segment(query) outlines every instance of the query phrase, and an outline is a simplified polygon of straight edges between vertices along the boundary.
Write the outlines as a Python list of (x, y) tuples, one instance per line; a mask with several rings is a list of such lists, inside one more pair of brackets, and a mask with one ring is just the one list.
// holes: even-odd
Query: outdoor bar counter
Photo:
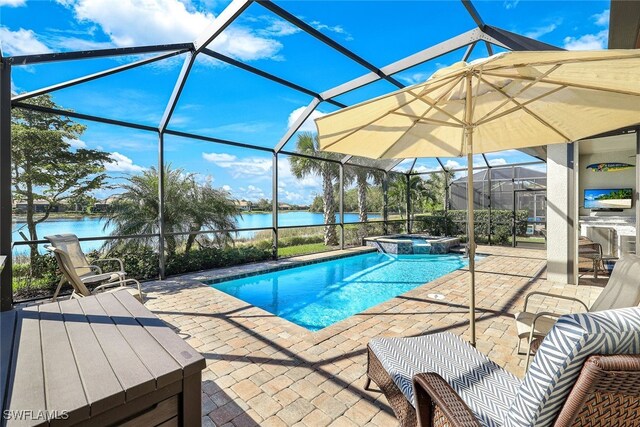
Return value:
[(196, 426), (201, 424), (201, 371), (206, 365), (204, 358), (126, 291), (117, 291), (79, 299), (75, 299), (11, 310), (1, 314), (1, 369), (2, 425), (92, 425)]

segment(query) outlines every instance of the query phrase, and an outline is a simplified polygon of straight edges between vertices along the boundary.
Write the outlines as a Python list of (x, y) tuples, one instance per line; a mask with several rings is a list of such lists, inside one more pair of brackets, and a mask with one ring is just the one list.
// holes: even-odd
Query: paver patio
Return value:
[[(146, 306), (175, 328), (187, 342), (204, 355), (208, 365), (203, 374), (202, 392), (203, 426), (327, 426), (393, 426), (396, 421), (383, 395), (375, 391), (365, 391), (366, 343), (373, 336), (409, 336), (448, 330), (468, 337), (468, 283), (466, 270), (458, 270), (320, 331), (314, 333), (203, 284), (200, 279), (233, 273), (237, 268), (188, 275), (143, 285), (149, 299)], [(478, 252), (490, 255), (477, 263), (477, 348), (518, 377), (524, 374), (525, 357), (517, 354), (517, 342), (512, 314), (522, 308), (525, 294), (536, 289), (575, 296), (592, 303), (602, 288), (595, 285), (573, 286), (547, 282), (543, 277), (547, 254), (543, 250), (480, 246)], [(552, 308), (568, 308), (565, 302), (546, 300), (544, 306)], [(244, 266), (242, 270), (272, 266), (272, 262), (250, 267)], [(427, 294), (443, 294), (444, 300), (430, 299)]]

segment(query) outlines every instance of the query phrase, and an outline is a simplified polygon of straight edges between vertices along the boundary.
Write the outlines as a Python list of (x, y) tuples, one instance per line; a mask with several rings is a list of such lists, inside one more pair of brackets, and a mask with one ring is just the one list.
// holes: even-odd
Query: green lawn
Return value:
[(278, 256), (283, 257), (288, 257), (330, 250), (335, 248), (327, 246), (322, 243), (310, 243), (312, 244), (307, 244), (285, 247), (278, 247)]
[(515, 240), (519, 243), (545, 243), (545, 241), (544, 237), (539, 237), (527, 236), (525, 237), (521, 236), (517, 236)]

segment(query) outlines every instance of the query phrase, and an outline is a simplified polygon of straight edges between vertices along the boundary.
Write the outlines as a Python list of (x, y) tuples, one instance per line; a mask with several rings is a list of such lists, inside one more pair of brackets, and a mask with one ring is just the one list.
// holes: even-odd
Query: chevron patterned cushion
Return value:
[(640, 354), (640, 308), (621, 309), (562, 316), (544, 340), (537, 353), (508, 412), (505, 425), (512, 426), (548, 426), (553, 423), (573, 386), (587, 357), (594, 354)]
[(412, 376), (420, 372), (435, 372), (443, 377), (467, 404), (484, 426), (500, 426), (521, 382), (514, 376), (496, 364), (456, 335), (446, 332), (424, 336), (407, 338), (378, 338), (370, 341), (369, 346), (395, 383), (409, 401), (415, 406), (412, 384)]

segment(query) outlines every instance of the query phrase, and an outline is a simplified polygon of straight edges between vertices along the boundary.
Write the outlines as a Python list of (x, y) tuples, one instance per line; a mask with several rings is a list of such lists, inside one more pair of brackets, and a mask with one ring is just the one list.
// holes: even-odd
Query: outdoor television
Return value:
[(601, 210), (611, 209), (615, 210), (622, 209), (628, 209), (632, 207), (632, 203), (633, 193), (631, 188), (620, 188), (616, 189), (584, 189), (584, 208), (591, 209), (603, 209)]

